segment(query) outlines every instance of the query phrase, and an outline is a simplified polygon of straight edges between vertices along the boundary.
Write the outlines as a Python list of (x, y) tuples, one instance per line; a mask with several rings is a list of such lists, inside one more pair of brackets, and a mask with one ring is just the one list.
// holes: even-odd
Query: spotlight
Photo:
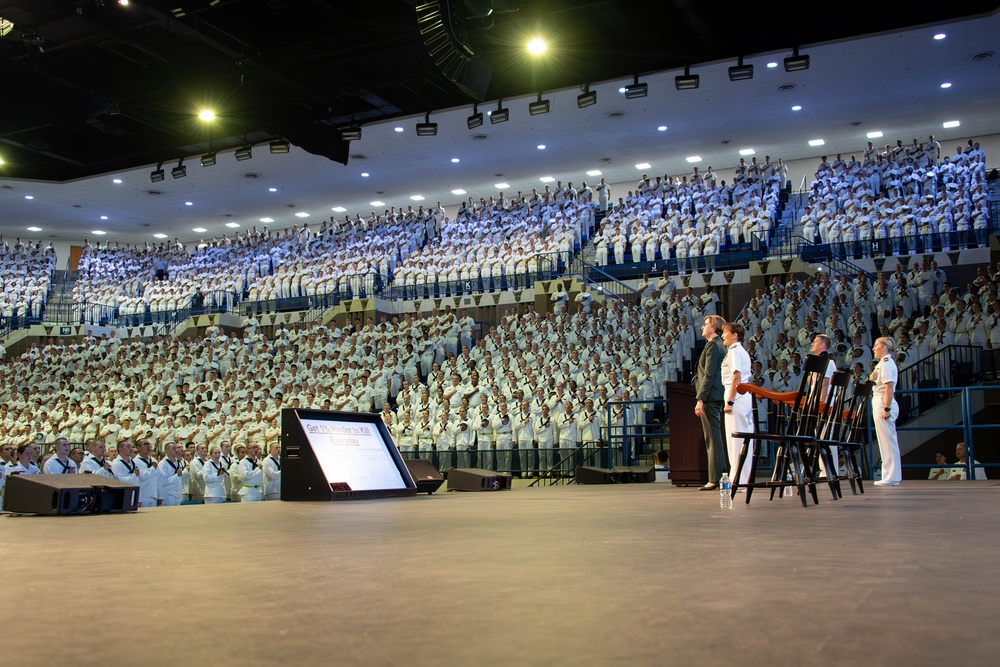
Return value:
[(242, 148), (237, 150), (234, 155), (237, 161), (243, 161), (252, 159), (252, 151), (250, 146), (245, 146)]
[(162, 167), (162, 162), (157, 164), (157, 169), (150, 173), (150, 179), (153, 183), (164, 181), (165, 177), (165, 173)]
[(216, 153), (212, 152), (204, 155), (200, 159), (202, 167), (215, 166), (217, 158)]
[(634, 99), (646, 97), (648, 93), (648, 85), (644, 82), (639, 84), (638, 75), (635, 75), (633, 84), (630, 84), (625, 87), (625, 95), (626, 99)]
[(800, 55), (799, 52), (798, 47), (795, 47), (792, 56), (786, 57), (784, 60), (784, 68), (786, 72), (809, 70), (810, 62), (810, 57), (807, 55)]
[(587, 84), (584, 89), (583, 93), (577, 97), (578, 108), (582, 109), (597, 104), (597, 95), (596, 91), (591, 91), (589, 88), (589, 84)]
[(474, 104), (473, 114), (467, 118), (467, 125), (469, 130), (477, 128), (483, 125), (484, 121), (483, 113), (478, 111), (478, 105)]
[(362, 139), (362, 129), (358, 126), (352, 126), (340, 130), (341, 139), (345, 141), (354, 141)]
[(270, 142), (270, 154), (284, 154), (289, 153), (290, 147), (290, 143), (286, 140), (278, 140)]
[(550, 111), (550, 100), (542, 100), (542, 93), (539, 92), (537, 101), (533, 102), (529, 104), (529, 114), (532, 116), (546, 114)]
[(496, 124), (506, 122), (509, 120), (509, 109), (502, 107), (502, 99), (498, 101), (498, 107), (490, 116), (491, 124)]
[(425, 116), (425, 122), (416, 124), (416, 136), (436, 136), (438, 129), (438, 123), (431, 123), (429, 119), (429, 111)]
[(178, 162), (177, 166), (171, 170), (171, 176), (175, 179), (186, 177), (186, 166), (183, 165), (183, 157)]
[(675, 86), (677, 90), (687, 90), (698, 89), (700, 82), (700, 77), (697, 75), (690, 75), (690, 67), (685, 67), (685, 71), (684, 75), (679, 75), (675, 77)]
[(741, 55), (738, 60), (738, 65), (734, 66), (728, 68), (730, 81), (752, 80), (754, 73), (753, 65), (744, 65), (744, 60)]

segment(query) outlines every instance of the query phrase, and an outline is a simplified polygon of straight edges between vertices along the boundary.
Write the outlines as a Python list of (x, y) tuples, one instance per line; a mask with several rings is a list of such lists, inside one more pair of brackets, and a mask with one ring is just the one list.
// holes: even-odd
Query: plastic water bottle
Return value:
[(720, 483), (720, 505), (722, 509), (732, 509), (732, 501), (730, 481), (727, 473), (723, 473)]

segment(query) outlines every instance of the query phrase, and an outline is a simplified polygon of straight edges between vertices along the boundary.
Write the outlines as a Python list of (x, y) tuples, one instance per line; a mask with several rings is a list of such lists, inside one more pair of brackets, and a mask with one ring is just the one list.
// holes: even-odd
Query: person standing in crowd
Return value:
[(168, 442), (164, 450), (165, 455), (157, 468), (159, 476), (158, 495), (161, 506), (176, 506), (181, 504), (182, 498), (182, 482), (187, 469), (183, 464), (181, 456), (182, 445), (172, 442)]
[(873, 352), (879, 361), (869, 377), (874, 382), (872, 404), (872, 415), (882, 462), (882, 479), (874, 482), (875, 486), (899, 486), (901, 479), (901, 463), (895, 424), (900, 409), (894, 398), (894, 393), (898, 375), (898, 371), (893, 357), (895, 350), (895, 341), (889, 337), (881, 337), (876, 340)]
[[(744, 327), (735, 321), (724, 324), (722, 335), (722, 340), (727, 350), (721, 369), (725, 400), (724, 413), (730, 468), (730, 479), (736, 484), (736, 471), (743, 442), (742, 438), (732, 435), (737, 432), (749, 432), (753, 430), (752, 419), (752, 398), (750, 393), (739, 394), (736, 387), (742, 382), (748, 382), (751, 375), (751, 366), (749, 356), (742, 344), (745, 333)], [(750, 466), (748, 460), (744, 465), (738, 483), (741, 487), (750, 481)]]
[(692, 383), (695, 388), (696, 399), (695, 414), (701, 418), (708, 457), (708, 483), (700, 488), (705, 491), (718, 490), (720, 477), (725, 469), (725, 456), (723, 448), (721, 411), (724, 395), (722, 379), (722, 362), (726, 353), (725, 347), (720, 337), (726, 321), (719, 315), (705, 316), (702, 333), (707, 342), (698, 361), (697, 367)]
[(257, 502), (263, 499), (262, 491), (263, 481), (263, 471), (258, 459), (260, 455), (260, 446), (257, 444), (250, 444), (247, 448), (247, 455), (239, 464), (242, 469), (243, 475), (243, 484), (240, 491), (241, 502)]
[(137, 444), (137, 452), (133, 460), (137, 468), (139, 477), (138, 484), (140, 488), (139, 497), (139, 507), (156, 507), (158, 503), (158, 485), (157, 462), (153, 454), (151, 445), (148, 440), (142, 439)]
[(278, 443), (272, 443), (269, 448), (269, 456), (264, 459), (263, 464), (263, 476), (265, 483), (265, 500), (280, 500), (281, 492), (281, 466), (280, 459), (281, 445)]
[(54, 455), (49, 458), (45, 463), (42, 471), (46, 474), (75, 474), (79, 471), (76, 464), (69, 456), (70, 449), (69, 442), (66, 438), (58, 438), (54, 444)]
[(226, 502), (227, 498), (226, 483), (228, 476), (228, 468), (222, 459), (221, 447), (213, 446), (210, 452), (209, 459), (204, 467), (204, 476), (205, 484), (204, 499), (206, 504), (217, 504)]

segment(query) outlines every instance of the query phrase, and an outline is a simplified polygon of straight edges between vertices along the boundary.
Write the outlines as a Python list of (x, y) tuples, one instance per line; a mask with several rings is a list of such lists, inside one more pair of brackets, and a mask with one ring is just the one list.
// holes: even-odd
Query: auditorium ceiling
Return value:
[[(285, 227), (344, 213), (411, 205), (458, 204), (457, 189), (477, 197), (544, 186), (543, 176), (579, 183), (597, 169), (610, 182), (630, 182), (642, 174), (689, 174), (693, 155), (718, 171), (735, 166), (741, 149), (788, 160), (861, 150), (870, 131), (883, 131), (876, 144), (936, 135), (950, 153), (953, 139), (1000, 133), (1000, 57), (996, 54), (997, 2), (921, 3), (884, 2), (823, 14), (773, 2), (695, 2), (691, 0), (470, 0), (441, 3), (460, 16), (470, 69), (449, 77), (427, 52), (415, 1), (391, 0), (368, 3), (316, 0), (138, 0), (124, 5), (114, 0), (0, 0), (0, 234), (76, 242), (96, 229), (121, 242), (155, 241), (153, 233), (192, 241), (262, 224)], [(507, 123), (466, 127), (476, 101), (483, 113), (501, 107), (511, 115)], [(781, 62), (796, 49), (810, 57), (809, 70), (786, 72)], [(741, 58), (755, 69), (752, 81), (730, 81), (727, 70)], [(697, 90), (676, 90), (674, 78), (687, 68), (701, 79)], [(636, 81), (648, 84), (648, 96), (630, 100), (618, 90)], [(542, 56), (528, 56), (523, 44), (539, 35), (550, 47)], [(595, 105), (578, 109), (577, 98), (586, 84), (598, 95)], [(540, 97), (550, 101), (550, 113), (531, 116), (528, 107)], [(437, 123), (437, 136), (415, 136), (417, 123)], [(271, 154), (271, 141), (289, 141), (288, 154)], [(359, 126), (362, 138), (344, 142), (341, 132)], [(218, 114), (209, 124), (196, 118), (207, 107)], [(161, 164), (166, 178), (154, 184), (148, 176)], [(201, 156), (215, 153), (215, 165), (202, 166)], [(186, 166), (186, 177), (171, 177), (177, 166)], [(960, 120), (959, 128), (943, 129), (947, 120)], [(252, 159), (235, 160), (246, 147)]]

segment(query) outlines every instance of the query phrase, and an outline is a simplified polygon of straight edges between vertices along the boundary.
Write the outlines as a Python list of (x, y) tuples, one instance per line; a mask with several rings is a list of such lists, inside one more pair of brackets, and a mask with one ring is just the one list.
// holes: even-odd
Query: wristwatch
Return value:
[(884, 407), (884, 411), (887, 412), (891, 412), (891, 407)]
[(727, 405), (730, 406), (734, 406), (734, 401), (730, 400), (731, 401), (727, 401)]

